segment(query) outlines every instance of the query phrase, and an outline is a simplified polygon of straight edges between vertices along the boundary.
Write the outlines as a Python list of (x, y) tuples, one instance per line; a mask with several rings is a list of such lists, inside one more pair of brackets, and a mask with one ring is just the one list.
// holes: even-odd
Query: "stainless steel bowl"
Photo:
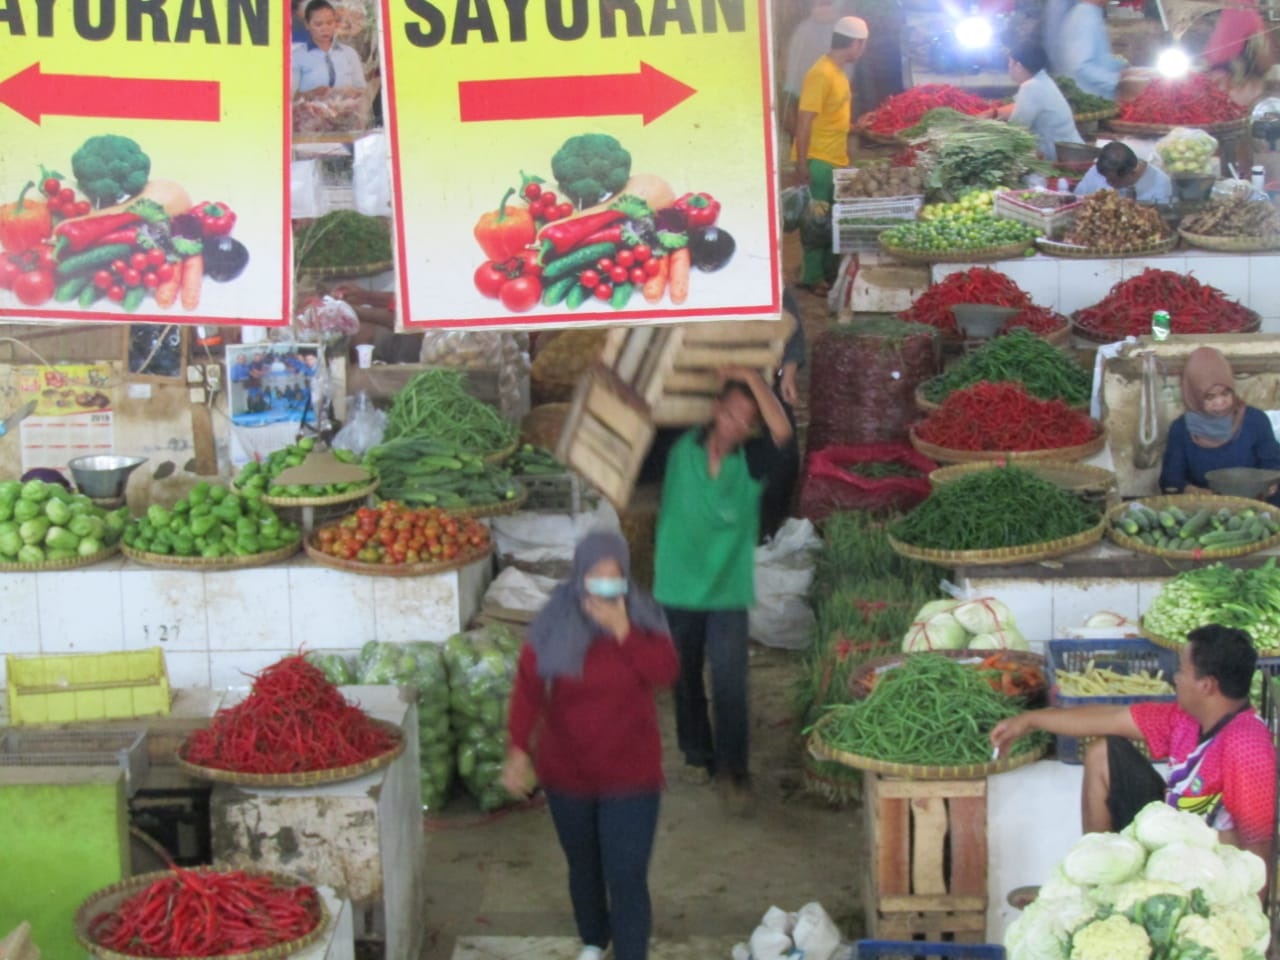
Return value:
[(974, 339), (993, 337), (1004, 325), (1006, 321), (1018, 313), (1019, 309), (985, 304), (957, 304), (952, 307), (958, 326), (967, 337)]
[(1280, 481), (1280, 471), (1257, 468), (1239, 467), (1241, 468), (1223, 468), (1207, 472), (1205, 476), (1211, 490), (1220, 495), (1235, 496), (1256, 499), (1261, 499), (1273, 485)]
[(147, 458), (110, 455), (97, 455), (75, 458), (67, 463), (78, 491), (94, 499), (121, 497), (124, 492), (129, 476), (133, 470), (147, 462)]

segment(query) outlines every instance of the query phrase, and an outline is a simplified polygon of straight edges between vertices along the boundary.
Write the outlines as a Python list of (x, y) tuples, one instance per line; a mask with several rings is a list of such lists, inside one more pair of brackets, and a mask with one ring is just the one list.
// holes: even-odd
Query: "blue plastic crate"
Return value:
[[(1060, 671), (1082, 673), (1092, 659), (1097, 668), (1108, 668), (1121, 674), (1146, 670), (1151, 672), (1162, 671), (1165, 680), (1171, 684), (1178, 667), (1178, 652), (1143, 639), (1062, 639), (1049, 641), (1047, 658), (1050, 705), (1060, 707), (1100, 704), (1111, 705), (1126, 705), (1141, 702), (1173, 702), (1177, 698), (1173, 692), (1163, 695), (1070, 696), (1061, 694), (1057, 689), (1056, 674)], [(1057, 735), (1055, 739), (1058, 759), (1069, 764), (1083, 763), (1083, 751), (1089, 739)], [(1145, 742), (1134, 740), (1135, 746), (1145, 755)]]
[(939, 960), (1004, 960), (1006, 953), (1004, 946), (994, 945), (947, 943), (935, 943), (920, 941), (896, 941), (862, 940), (854, 945), (851, 960)]

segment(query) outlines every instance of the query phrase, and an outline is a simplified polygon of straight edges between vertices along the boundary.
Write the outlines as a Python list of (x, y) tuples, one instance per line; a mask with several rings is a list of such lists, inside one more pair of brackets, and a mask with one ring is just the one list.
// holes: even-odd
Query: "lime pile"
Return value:
[(965, 194), (957, 202), (933, 204), (923, 207), (919, 220), (891, 228), (881, 234), (882, 246), (920, 252), (978, 250), (983, 248), (1021, 244), (1029, 246), (1038, 234), (1037, 228), (1009, 219), (998, 219), (994, 214), (994, 191), (976, 190)]

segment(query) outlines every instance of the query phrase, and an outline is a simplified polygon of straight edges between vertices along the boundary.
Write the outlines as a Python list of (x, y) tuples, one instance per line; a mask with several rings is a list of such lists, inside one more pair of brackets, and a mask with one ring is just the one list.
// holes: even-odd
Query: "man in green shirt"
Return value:
[[(743, 798), (749, 789), (747, 697), (748, 608), (754, 603), (754, 552), (758, 537), (761, 493), (793, 431), (780, 402), (757, 371), (730, 366), (720, 372), (724, 383), (709, 424), (684, 432), (668, 455), (657, 527), (654, 594), (666, 610), (671, 633), (680, 656), (681, 672), (675, 691), (678, 742), (693, 782), (706, 782), (715, 774)], [(703, 679), (704, 663), (709, 663), (715, 724), (713, 731)], [(761, 437), (752, 436), (762, 418), (766, 429)]]

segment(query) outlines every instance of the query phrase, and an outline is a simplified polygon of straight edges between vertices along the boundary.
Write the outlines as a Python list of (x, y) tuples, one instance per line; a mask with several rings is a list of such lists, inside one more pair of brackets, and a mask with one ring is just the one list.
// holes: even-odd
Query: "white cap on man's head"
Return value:
[(867, 39), (869, 35), (867, 23), (862, 18), (854, 16), (845, 16), (836, 21), (833, 27), (833, 33), (853, 39)]

